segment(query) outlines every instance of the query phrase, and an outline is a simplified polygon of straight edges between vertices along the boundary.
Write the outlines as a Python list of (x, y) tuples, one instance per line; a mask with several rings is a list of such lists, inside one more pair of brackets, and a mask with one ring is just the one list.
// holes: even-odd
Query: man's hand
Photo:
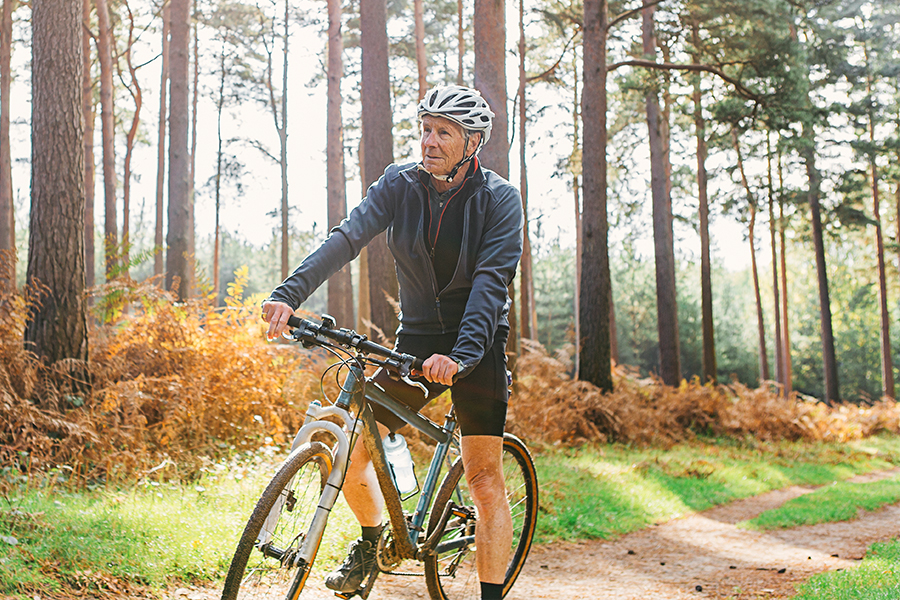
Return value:
[(459, 364), (454, 360), (446, 355), (434, 354), (423, 362), (423, 375), (429, 382), (438, 383), (443, 385), (450, 386), (454, 383), (453, 379), (459, 369)]
[(266, 322), (270, 324), (266, 335), (268, 340), (272, 341), (278, 338), (287, 327), (288, 318), (293, 315), (293, 309), (286, 303), (275, 301), (266, 301), (262, 306), (262, 319)]

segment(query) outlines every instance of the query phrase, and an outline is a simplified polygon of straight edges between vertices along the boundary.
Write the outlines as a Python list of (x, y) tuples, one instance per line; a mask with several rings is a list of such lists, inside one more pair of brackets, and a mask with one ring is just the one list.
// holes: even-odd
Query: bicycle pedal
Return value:
[(339, 598), (343, 600), (348, 600), (359, 594), (361, 590), (357, 590), (352, 592), (334, 592), (335, 597)]

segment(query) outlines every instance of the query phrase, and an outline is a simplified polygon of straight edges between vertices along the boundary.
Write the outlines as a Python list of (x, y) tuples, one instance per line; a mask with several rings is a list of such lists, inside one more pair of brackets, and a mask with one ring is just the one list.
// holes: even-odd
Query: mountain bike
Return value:
[[(422, 369), (422, 360), (377, 344), (351, 329), (338, 329), (333, 319), (324, 314), (320, 323), (292, 316), (288, 325), (294, 329), (286, 337), (309, 348), (321, 346), (340, 358), (336, 365), (347, 372), (334, 403), (312, 401), (289, 454), (259, 498), (238, 543), (224, 585), (222, 600), (283, 598), (297, 600), (304, 589), (318, 553), (329, 517), (340, 491), (353, 446), (362, 439), (373, 463), (389, 517), (376, 548), (376, 567), (356, 592), (334, 594), (346, 600), (356, 595), (366, 600), (379, 573), (411, 574), (396, 571), (404, 560), (413, 560), (420, 566), (412, 574), (424, 576), (429, 594), (435, 600), (480, 599), (480, 587), (475, 565), (477, 519), (463, 472), (456, 417), (451, 407), (441, 426), (403, 404), (366, 378), (364, 368), (373, 364), (389, 370), (412, 386), (411, 374)], [(503, 590), (506, 596), (521, 571), (531, 546), (537, 520), (538, 485), (534, 464), (524, 443), (507, 433), (503, 441), (503, 467), (514, 532)], [(371, 407), (376, 404), (386, 408), (436, 443), (413, 513), (406, 512), (394, 481)]]

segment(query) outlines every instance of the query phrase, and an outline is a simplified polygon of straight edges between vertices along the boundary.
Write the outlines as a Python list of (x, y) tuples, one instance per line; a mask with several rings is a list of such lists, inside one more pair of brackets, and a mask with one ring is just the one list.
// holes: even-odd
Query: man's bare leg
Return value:
[(504, 582), (512, 541), (512, 521), (506, 493), (502, 464), (502, 437), (478, 435), (462, 437), (462, 456), (464, 463), (465, 475), (476, 506), (478, 520), (476, 530), (476, 564), (480, 581), (484, 583), (500, 584)]

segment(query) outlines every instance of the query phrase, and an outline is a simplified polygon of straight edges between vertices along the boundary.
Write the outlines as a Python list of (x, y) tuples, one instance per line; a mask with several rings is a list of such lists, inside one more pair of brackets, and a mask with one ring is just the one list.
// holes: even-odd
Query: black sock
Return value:
[(482, 600), (502, 600), (503, 584), (499, 584), (480, 582), (481, 590), (481, 596)]
[(382, 530), (382, 525), (372, 527), (368, 527), (362, 526), (362, 534), (361, 536), (364, 541), (368, 541), (374, 545), (377, 544), (380, 534)]

